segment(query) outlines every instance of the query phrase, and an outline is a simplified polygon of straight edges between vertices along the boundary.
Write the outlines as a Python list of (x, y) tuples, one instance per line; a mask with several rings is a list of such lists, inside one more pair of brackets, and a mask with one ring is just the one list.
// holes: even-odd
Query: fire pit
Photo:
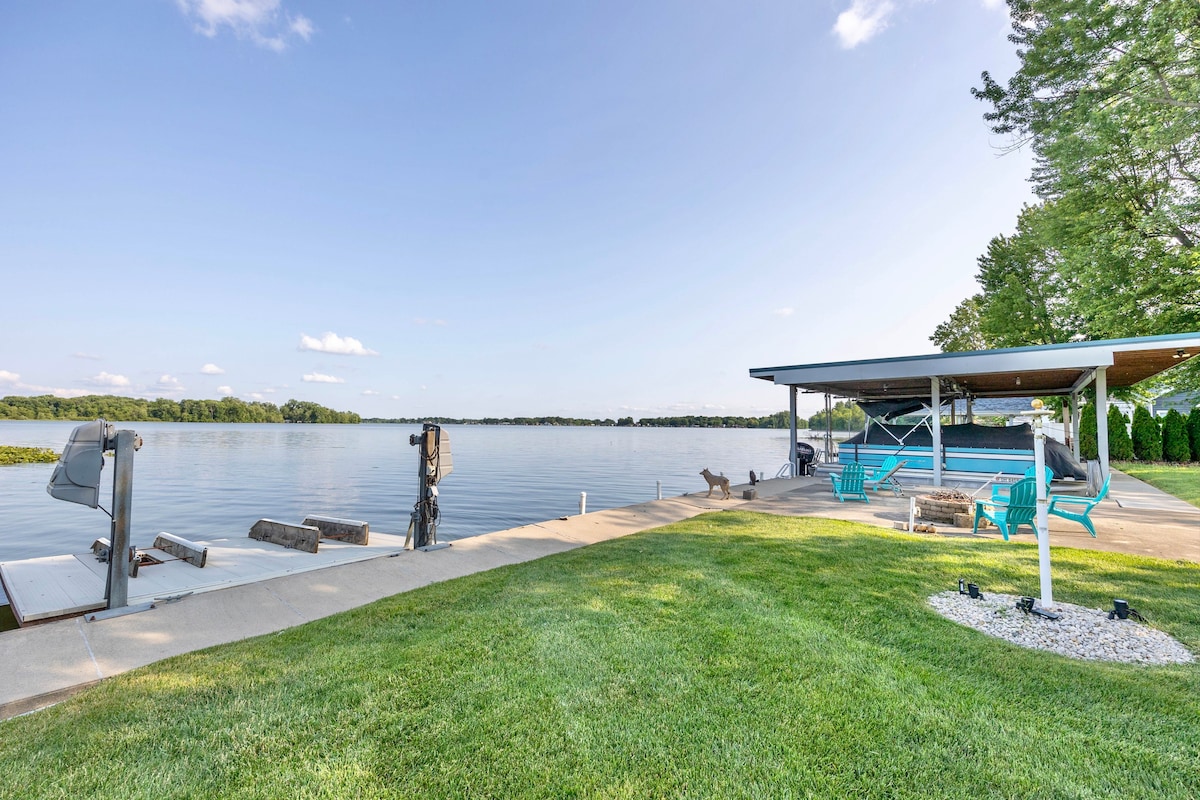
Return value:
[(918, 496), (915, 500), (922, 520), (930, 522), (936, 522), (951, 525), (956, 524), (955, 515), (965, 515), (973, 513), (973, 501), (969, 496), (958, 490), (938, 490), (925, 495)]

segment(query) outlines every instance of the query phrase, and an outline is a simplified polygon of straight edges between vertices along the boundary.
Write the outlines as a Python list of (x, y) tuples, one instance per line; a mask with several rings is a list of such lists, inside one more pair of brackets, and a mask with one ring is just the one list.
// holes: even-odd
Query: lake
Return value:
[[(131, 543), (147, 548), (161, 530), (195, 540), (245, 535), (260, 517), (300, 523), (308, 513), (367, 520), (373, 530), (403, 534), (417, 494), (417, 448), (409, 445), (409, 436), (421, 429), (416, 425), (186, 424), (188, 423), (113, 423), (141, 434), (145, 443), (134, 459)], [(665, 498), (708, 489), (699, 471), (706, 467), (729, 476), (734, 484), (748, 482), (750, 469), (772, 478), (788, 459), (787, 430), (448, 425), (454, 471), (440, 483), (438, 540), (447, 541), (578, 513), (580, 492), (586, 492), (589, 512), (656, 499), (658, 480)], [(86, 551), (95, 538), (109, 535), (109, 518), (100, 510), (51, 498), (45, 491), (54, 464), (0, 466), (0, 561)], [(0, 421), (0, 444), (51, 447), (60, 453), (77, 421)], [(111, 511), (112, 459), (106, 459), (100, 505)]]

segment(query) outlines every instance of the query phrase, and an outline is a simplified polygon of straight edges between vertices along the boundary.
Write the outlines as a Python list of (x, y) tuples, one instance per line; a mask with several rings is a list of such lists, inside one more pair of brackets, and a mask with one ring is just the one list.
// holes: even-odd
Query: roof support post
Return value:
[(797, 405), (798, 387), (794, 385), (789, 386), (790, 402), (789, 406), (790, 416), (790, 432), (789, 461), (791, 469), (791, 477), (796, 477), (798, 473), (797, 435), (798, 437)]
[(1108, 416), (1107, 403), (1107, 372), (1106, 367), (1098, 367), (1095, 373), (1097, 435), (1098, 457), (1101, 473), (1100, 478), (1102, 482), (1109, 474)]
[(826, 392), (825, 397), (826, 431), (824, 441), (825, 457), (826, 463), (836, 462), (838, 459), (838, 455), (833, 447), (833, 437), (832, 432), (833, 428), (832, 417), (832, 402), (830, 393)]
[(939, 377), (931, 377), (931, 408), (933, 416), (932, 436), (933, 478), (933, 485), (939, 488), (942, 484), (941, 431), (940, 414), (941, 402)]
[(1068, 410), (1070, 415), (1069, 420), (1070, 443), (1073, 455), (1076, 461), (1080, 461), (1080, 455), (1079, 436), (1081, 421), (1081, 407), (1079, 401), (1079, 397), (1077, 393), (1072, 393), (1069, 397), (1069, 403)]

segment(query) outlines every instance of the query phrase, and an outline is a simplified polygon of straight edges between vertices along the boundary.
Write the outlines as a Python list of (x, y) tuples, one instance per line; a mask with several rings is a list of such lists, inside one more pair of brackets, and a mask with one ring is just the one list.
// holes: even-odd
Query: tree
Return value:
[(1191, 460), (1191, 450), (1184, 417), (1175, 409), (1170, 409), (1163, 420), (1162, 435), (1163, 459), (1168, 462), (1182, 463)]
[(1134, 455), (1138, 460), (1150, 462), (1162, 460), (1163, 452), (1161, 432), (1157, 423), (1145, 406), (1137, 405), (1134, 411), (1132, 425), (1132, 440)]
[(1195, 407), (1189, 414), (1187, 421), (1187, 426), (1191, 451), (1191, 457), (1193, 461), (1200, 461), (1200, 407)]
[(1098, 460), (1098, 434), (1097, 407), (1095, 403), (1089, 403), (1082, 408), (1079, 434), (1080, 456), (1085, 460)]
[[(1200, 4), (1187, 0), (1008, 0), (1020, 67), (1004, 85), (985, 72), (973, 94), (991, 107), (984, 115), (995, 133), (1009, 137), (1012, 150), (1029, 145), (1035, 155), (1033, 181), (1042, 204), (1022, 211), (1014, 237), (996, 237), (980, 262), (981, 293), (964, 302), (978, 306), (979, 334), (990, 346), (1173, 333), (1200, 329), (1200, 125)], [(1200, 386), (1200, 361), (1171, 371), (1176, 388)], [(932, 337), (946, 350), (955, 344), (941, 326)], [(1041, 286), (1042, 296), (1032, 293), (1030, 286)], [(962, 304), (954, 315), (966, 317)]]
[(1111, 460), (1124, 461), (1132, 459), (1134, 454), (1133, 445), (1127, 425), (1129, 421), (1116, 405), (1110, 405), (1108, 412), (1108, 430), (1109, 456)]

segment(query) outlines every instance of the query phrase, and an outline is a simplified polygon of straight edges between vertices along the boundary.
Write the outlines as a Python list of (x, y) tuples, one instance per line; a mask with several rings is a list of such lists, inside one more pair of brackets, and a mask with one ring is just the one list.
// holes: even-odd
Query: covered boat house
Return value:
[[(1075, 462), (1079, 462), (1079, 432), (1083, 392), (1094, 385), (1097, 408), (1098, 469), (1101, 481), (1109, 472), (1107, 417), (1109, 390), (1129, 387), (1157, 375), (1200, 354), (1200, 332), (1001, 349), (774, 367), (751, 368), (749, 376), (790, 388), (791, 440), (790, 464), (797, 475), (797, 393), (824, 393), (827, 410), (833, 397), (851, 399), (868, 413), (868, 431), (840, 446), (839, 459), (878, 463), (886, 452), (911, 461), (907, 468), (930, 469), (934, 486), (942, 486), (945, 473), (1020, 474), (1033, 462), (1032, 433), (1028, 428), (1009, 436), (1029, 436), (1027, 448), (1015, 439), (1003, 439), (1004, 433), (977, 432), (972, 419), (972, 402), (984, 398), (1025, 397), (1065, 397), (1064, 410)], [(880, 438), (870, 442), (871, 417), (884, 420), (920, 409), (927, 411), (928, 423), (917, 436), (917, 428), (881, 425)], [(967, 403), (966, 426), (942, 426), (942, 406), (956, 399)], [(826, 459), (832, 456), (831, 436), (826, 438)], [(1063, 460), (1055, 473), (1064, 473), (1071, 467)]]

